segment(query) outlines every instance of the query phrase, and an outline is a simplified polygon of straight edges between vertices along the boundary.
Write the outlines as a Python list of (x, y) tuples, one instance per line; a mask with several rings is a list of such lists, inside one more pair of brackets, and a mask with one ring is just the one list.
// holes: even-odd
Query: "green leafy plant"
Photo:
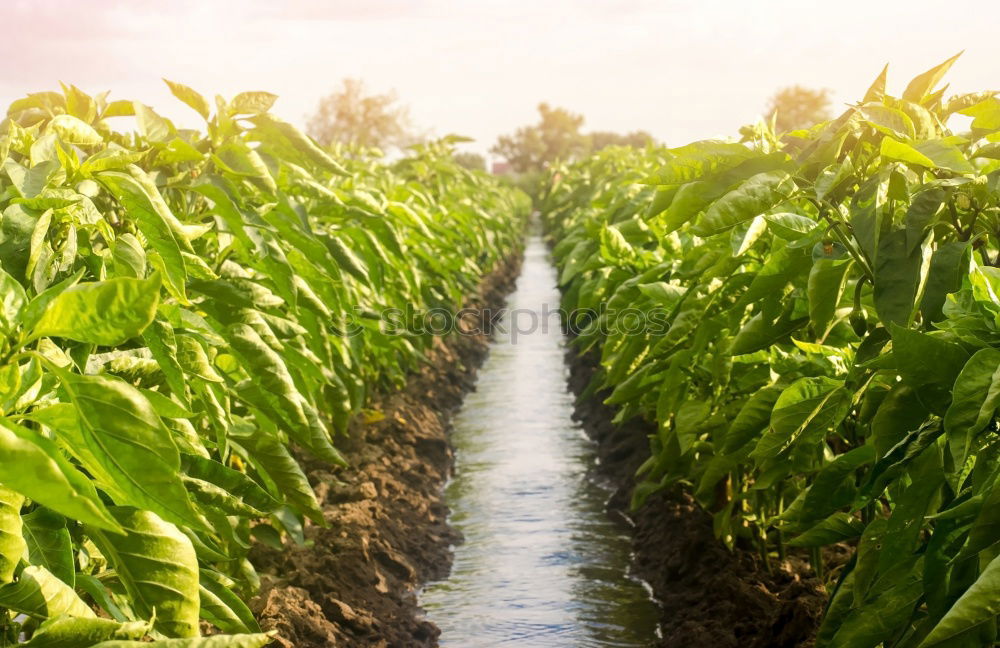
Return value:
[[(829, 122), (779, 136), (763, 124), (745, 130), (742, 142), (704, 141), (673, 149), (610, 151), (553, 171), (542, 211), (552, 237), (566, 311), (586, 311), (576, 345), (599, 354), (601, 366), (590, 391), (611, 390), (607, 402), (618, 407), (617, 422), (640, 416), (656, 425), (649, 460), (640, 468), (635, 504), (662, 488), (683, 484), (713, 516), (716, 534), (726, 543), (756, 546), (767, 565), (790, 547), (811, 551), (814, 567), (832, 592), (816, 646), (875, 647), (982, 646), (997, 640), (1000, 462), (997, 428), (1000, 301), (1000, 102), (992, 92), (945, 97), (937, 87), (954, 58), (913, 79), (899, 98), (887, 95), (884, 70), (860, 102)], [(614, 320), (626, 307), (664, 325), (625, 332)], [(853, 551), (850, 561), (825, 574), (822, 548), (839, 543)], [(956, 112), (972, 118), (968, 130), (957, 134), (947, 127)]]
[[(424, 145), (391, 165), (363, 156), (338, 159), (268, 111), (276, 96), (258, 91), (211, 103), (189, 87), (168, 81), (171, 92), (205, 119), (203, 131), (181, 129), (143, 104), (89, 96), (73, 86), (16, 100), (0, 127), (0, 594), (0, 644), (95, 646), (252, 647), (269, 643), (245, 604), (258, 582), (247, 555), (254, 538), (299, 533), (304, 520), (327, 524), (293, 449), (321, 460), (344, 465), (335, 440), (374, 395), (400, 386), (431, 343), (430, 335), (386, 333), (375, 314), (388, 308), (458, 309), (483, 276), (517, 247), (528, 198), (454, 162), (450, 138)], [(199, 622), (207, 621), (226, 634), (200, 638)], [(120, 117), (133, 120), (136, 133), (111, 127)]]

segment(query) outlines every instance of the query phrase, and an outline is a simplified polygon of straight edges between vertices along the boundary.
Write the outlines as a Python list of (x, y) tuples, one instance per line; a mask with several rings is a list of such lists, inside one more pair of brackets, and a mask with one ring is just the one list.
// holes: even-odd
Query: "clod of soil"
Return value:
[(251, 605), (263, 629), (279, 631), (275, 645), (283, 648), (378, 647), (436, 646), (439, 630), (423, 618), (414, 593), (426, 581), (446, 577), (451, 565), (450, 546), (461, 540), (448, 525), (442, 490), (452, 466), (452, 452), (447, 439), (448, 419), (474, 384), (475, 374), (488, 352), (490, 313), (500, 310), (519, 273), (520, 257), (514, 258), (484, 279), (476, 296), (467, 304), (466, 331), (474, 327), (484, 332), (438, 338), (425, 363), (400, 392), (383, 397), (372, 406), (384, 414), (382, 422), (353, 425), (348, 437), (337, 442), (352, 467), (340, 470), (319, 462), (305, 462), (306, 470), (330, 527), (306, 526), (307, 547), (288, 544), (282, 552), (259, 544), (250, 557), (262, 574), (262, 589)]
[[(680, 488), (652, 495), (638, 511), (628, 511), (635, 471), (649, 455), (648, 435), (656, 432), (653, 425), (636, 419), (616, 428), (610, 423), (615, 411), (602, 403), (609, 393), (599, 393), (577, 402), (575, 416), (598, 445), (599, 469), (617, 488), (608, 506), (633, 519), (634, 573), (649, 583), (662, 608), (660, 648), (803, 648), (811, 646), (828, 596), (807, 562), (793, 555), (769, 575), (756, 552), (738, 547), (732, 552), (714, 537), (711, 516)], [(571, 347), (567, 354), (570, 371), (570, 389), (579, 396), (585, 390), (599, 362), (595, 354), (580, 355)], [(835, 563), (843, 561), (843, 556), (831, 556)]]

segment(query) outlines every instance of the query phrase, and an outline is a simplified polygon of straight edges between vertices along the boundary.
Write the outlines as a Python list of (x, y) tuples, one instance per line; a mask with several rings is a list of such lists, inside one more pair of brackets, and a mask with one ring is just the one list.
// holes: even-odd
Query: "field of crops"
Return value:
[[(777, 137), (766, 124), (744, 130), (742, 142), (703, 141), (672, 149), (612, 149), (553, 170), (542, 209), (560, 272), (564, 306), (580, 349), (600, 352), (600, 371), (589, 391), (609, 390), (619, 423), (637, 417), (657, 425), (634, 495), (636, 505), (657, 491), (683, 484), (713, 516), (715, 535), (729, 546), (752, 547), (775, 566), (791, 553), (809, 556), (831, 595), (815, 644), (821, 647), (973, 647), (994, 645), (1000, 608), (1000, 441), (995, 414), (1000, 400), (1000, 102), (993, 92), (946, 97), (939, 87), (952, 59), (912, 80), (899, 98), (887, 94), (884, 71), (861, 101), (832, 121)], [(825, 556), (836, 545), (850, 555), (824, 573)]]
[[(186, 86), (168, 82), (172, 93), (206, 120), (203, 130), (181, 130), (143, 103), (89, 96), (74, 87), (30, 95), (12, 105), (0, 131), (0, 604), (0, 645), (118, 648), (131, 645), (212, 648), (260, 646), (270, 642), (245, 604), (260, 582), (247, 556), (253, 542), (281, 548), (283, 537), (301, 541), (304, 521), (326, 524), (299, 461), (305, 456), (341, 465), (338, 441), (352, 419), (375, 420), (380, 413), (366, 409), (372, 396), (399, 387), (431, 343), (431, 335), (386, 335), (377, 320), (385, 309), (457, 309), (486, 273), (519, 246), (528, 197), (453, 162), (449, 138), (426, 144), (392, 164), (346, 151), (334, 157), (290, 125), (267, 113), (276, 97), (256, 91), (210, 102)], [(138, 132), (126, 134), (115, 125), (117, 117), (131, 118)]]
[[(454, 135), (414, 146), (394, 158), (344, 143), (323, 146), (271, 113), (275, 95), (251, 91), (212, 103), (189, 87), (168, 81), (169, 90), (204, 126), (185, 130), (143, 103), (86, 94), (72, 85), (13, 102), (0, 130), (0, 645), (42, 648), (255, 648), (283, 639), (253, 601), (292, 568), (260, 557), (326, 550), (371, 563), (349, 574), (368, 596), (407, 598), (407, 617), (376, 618), (321, 590), (284, 604), (346, 626), (363, 646), (386, 646), (387, 622), (422, 646), (437, 646), (436, 629), (420, 613), (412, 591), (443, 567), (414, 563), (381, 538), (378, 517), (407, 506), (427, 529), (384, 532), (441, 563), (452, 538), (439, 492), (452, 468), (447, 419), (487, 352), (484, 331), (463, 350), (441, 341), (448, 327), (426, 327), (428, 312), (454, 323), (470, 302), (485, 310), (511, 289), (533, 205), (514, 181), (544, 176), (536, 203), (558, 276), (563, 321), (580, 364), (597, 371), (577, 402), (611, 406), (615, 432), (633, 434), (644, 461), (628, 486), (634, 511), (671, 492), (693, 500), (712, 548), (749, 558), (755, 569), (815, 583), (819, 604), (791, 645), (824, 648), (976, 648), (998, 644), (1000, 583), (1000, 92), (947, 95), (942, 83), (954, 58), (913, 79), (898, 98), (887, 91), (886, 71), (840, 116), (807, 129), (778, 133), (773, 119), (743, 128), (740, 141), (705, 140), (674, 148), (611, 146), (509, 181), (460, 165)], [(550, 583), (564, 609), (536, 627), (513, 618), (514, 631), (569, 640), (630, 622), (651, 636), (663, 603), (629, 580), (653, 614), (628, 616), (605, 590), (628, 578), (629, 540), (613, 545), (622, 564), (608, 566), (593, 544), (622, 536), (605, 516), (606, 492), (589, 479), (596, 464), (572, 423), (559, 332), (518, 349), (516, 322), (514, 328), (481, 400), (494, 409), (464, 413), (466, 446), (483, 455), (457, 483), (476, 492), (495, 454), (494, 481), (466, 503), (489, 561), (515, 557), (494, 571), (495, 588), (465, 563), (467, 591), (442, 584), (449, 624), (479, 638), (477, 620), (501, 598), (515, 613), (546, 591), (529, 580), (535, 549), (549, 572), (601, 583), (581, 631), (558, 615), (592, 593), (575, 581)], [(533, 229), (520, 302), (538, 325), (536, 303), (553, 288), (546, 249)], [(360, 535), (355, 546), (316, 547), (317, 530)], [(381, 471), (349, 473), (351, 456), (368, 457)], [(580, 481), (596, 506), (572, 503)], [(328, 502), (333, 493), (348, 505), (337, 518)], [(319, 633), (300, 648), (334, 645)], [(584, 445), (543, 445), (560, 434)], [(512, 503), (517, 520), (492, 519)], [(390, 450), (364, 454), (369, 441)]]

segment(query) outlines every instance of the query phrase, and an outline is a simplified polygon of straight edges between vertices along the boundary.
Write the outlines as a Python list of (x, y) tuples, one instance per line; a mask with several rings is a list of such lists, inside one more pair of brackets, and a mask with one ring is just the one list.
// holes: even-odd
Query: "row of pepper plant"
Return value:
[[(516, 249), (529, 201), (486, 175), (464, 169), (452, 160), (453, 137), (424, 145), (393, 163), (356, 152), (335, 156), (268, 111), (276, 96), (256, 91), (210, 102), (189, 87), (168, 81), (171, 92), (205, 119), (202, 130), (181, 129), (143, 103), (87, 95), (74, 86), (15, 100), (0, 127), (0, 613), (0, 645), (80, 647), (167, 646), (178, 648), (251, 648), (269, 643), (246, 605), (259, 583), (248, 555), (253, 541), (279, 546), (287, 536), (302, 541), (304, 521), (327, 525), (298, 458), (345, 464), (334, 443), (354, 418), (372, 420), (371, 397), (399, 387), (433, 341), (427, 334), (389, 334), (378, 320), (383, 309), (458, 309), (482, 277)], [(214, 629), (201, 637), (205, 621)]]
[[(716, 535), (725, 543), (757, 548), (768, 566), (790, 547), (810, 555), (831, 596), (816, 640), (819, 647), (979, 647), (996, 642), (1000, 595), (1000, 447), (995, 413), (1000, 400), (1000, 104), (993, 91), (950, 97), (937, 88), (954, 58), (913, 79), (899, 98), (887, 95), (885, 70), (862, 99), (836, 119), (778, 137), (766, 123), (744, 129), (741, 142), (701, 141), (673, 149), (610, 150), (552, 171), (543, 207), (563, 290), (563, 306), (581, 351), (599, 354), (599, 370), (588, 391), (607, 394), (620, 422), (637, 417), (655, 424), (650, 456), (638, 473), (634, 504), (663, 488), (684, 486), (713, 517)], [(824, 573), (823, 548), (849, 548), (850, 560)]]

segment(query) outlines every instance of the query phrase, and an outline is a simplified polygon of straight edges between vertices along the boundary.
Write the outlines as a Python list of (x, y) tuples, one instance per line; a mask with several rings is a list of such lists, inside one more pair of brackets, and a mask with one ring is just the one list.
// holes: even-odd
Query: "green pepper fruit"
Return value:
[(849, 318), (849, 322), (856, 335), (863, 337), (867, 331), (867, 319), (865, 311), (862, 309), (857, 309), (852, 311)]

